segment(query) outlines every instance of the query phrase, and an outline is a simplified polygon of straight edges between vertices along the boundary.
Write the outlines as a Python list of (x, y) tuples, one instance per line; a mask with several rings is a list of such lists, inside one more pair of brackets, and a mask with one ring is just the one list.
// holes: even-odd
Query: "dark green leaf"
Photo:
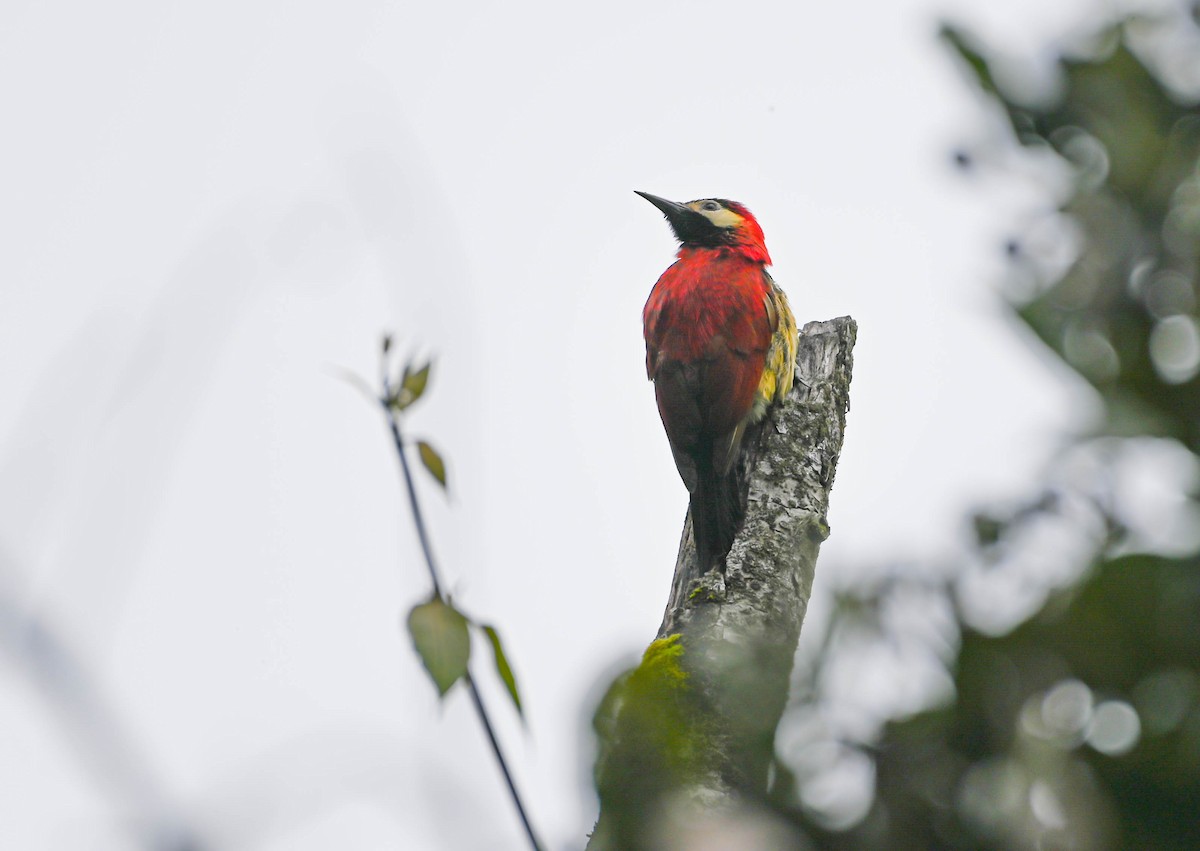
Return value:
[(418, 400), (424, 393), (428, 383), (431, 362), (427, 362), (420, 368), (414, 370), (411, 363), (405, 366), (394, 405), (397, 410), (404, 410)]
[(943, 23), (939, 35), (966, 63), (983, 89), (987, 92), (995, 94), (997, 89), (993, 75), (987, 61), (980, 52), (970, 45), (968, 37), (956, 27)]
[(493, 650), (496, 669), (498, 674), (505, 685), (519, 714), (524, 715), (514, 675), (508, 662), (496, 629), (485, 624), (482, 628), (489, 640)]
[(466, 675), (470, 651), (470, 642), (467, 619), (450, 605), (436, 597), (427, 602), (416, 606), (408, 613), (407, 626), (417, 652), (439, 691), (439, 695), (443, 697), (455, 682)]
[(447, 486), (445, 465), (443, 459), (431, 445), (424, 441), (419, 441), (417, 445), (419, 454), (423, 464), (430, 473), (444, 488)]
[(998, 543), (1006, 528), (1006, 523), (999, 518), (983, 512), (977, 512), (972, 519), (976, 540), (980, 547), (986, 548), (994, 546)]

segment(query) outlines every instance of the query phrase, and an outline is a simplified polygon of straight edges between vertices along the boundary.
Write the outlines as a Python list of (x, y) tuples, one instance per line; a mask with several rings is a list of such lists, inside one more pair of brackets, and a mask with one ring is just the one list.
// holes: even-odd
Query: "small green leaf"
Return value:
[(444, 696), (451, 686), (466, 675), (470, 652), (470, 641), (467, 620), (462, 614), (439, 598), (435, 597), (428, 602), (415, 606), (408, 615), (407, 626), (416, 650), (439, 692), (439, 696)]
[(418, 441), (417, 445), (419, 454), (422, 462), (431, 475), (441, 484), (443, 488), (447, 487), (445, 465), (443, 459), (431, 445), (424, 441)]
[(426, 362), (424, 366), (418, 369), (414, 370), (411, 363), (405, 367), (393, 406), (398, 410), (404, 410), (418, 400), (423, 394), (427, 386), (431, 366), (431, 362)]
[(523, 712), (520, 698), (514, 675), (508, 662), (497, 631), (493, 626), (485, 625), (481, 627), (491, 644), (493, 650), (496, 669), (498, 674), (505, 685), (519, 714), (523, 717)]

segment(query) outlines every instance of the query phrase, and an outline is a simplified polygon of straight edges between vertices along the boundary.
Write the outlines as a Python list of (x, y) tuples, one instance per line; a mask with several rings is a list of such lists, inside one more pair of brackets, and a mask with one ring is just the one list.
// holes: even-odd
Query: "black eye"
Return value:
[(714, 201), (707, 201), (702, 205), (702, 209), (706, 211), (713, 212), (717, 211), (721, 209), (721, 205)]

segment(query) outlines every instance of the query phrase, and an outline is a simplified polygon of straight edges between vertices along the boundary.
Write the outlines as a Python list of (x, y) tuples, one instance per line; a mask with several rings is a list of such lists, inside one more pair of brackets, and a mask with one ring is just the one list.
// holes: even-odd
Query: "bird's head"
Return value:
[(699, 199), (685, 203), (673, 202), (644, 192), (634, 191), (663, 212), (682, 248), (731, 248), (754, 260), (767, 264), (771, 263), (762, 229), (755, 218), (746, 207), (737, 202), (716, 198)]

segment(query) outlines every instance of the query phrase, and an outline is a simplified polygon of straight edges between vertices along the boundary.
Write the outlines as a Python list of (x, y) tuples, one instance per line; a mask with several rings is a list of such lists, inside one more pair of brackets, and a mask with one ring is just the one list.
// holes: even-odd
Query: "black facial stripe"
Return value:
[(683, 243), (705, 247), (717, 247), (736, 244), (735, 232), (733, 227), (714, 227), (705, 232), (690, 234), (688, 239), (683, 240)]

